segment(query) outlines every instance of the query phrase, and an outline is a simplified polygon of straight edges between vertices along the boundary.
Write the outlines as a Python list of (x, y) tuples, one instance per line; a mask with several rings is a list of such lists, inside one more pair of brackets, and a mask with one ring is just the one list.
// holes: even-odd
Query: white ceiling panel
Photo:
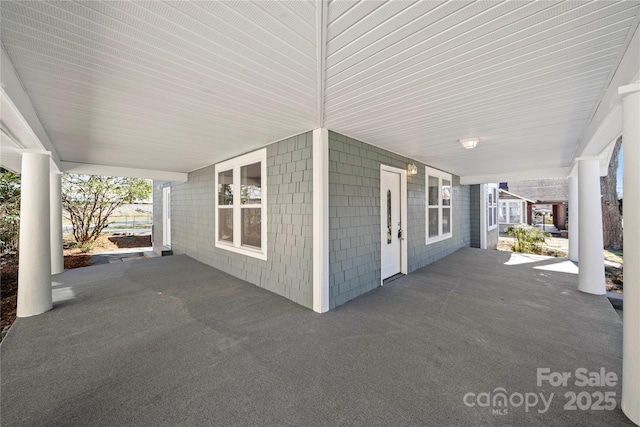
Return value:
[[(62, 161), (180, 172), (190, 171), (281, 139), (321, 126), (461, 175), (486, 175), (524, 170), (568, 168), (587, 128), (640, 21), (640, 2), (534, 1), (327, 1), (1, 1), (1, 41), (53, 146)], [(470, 151), (461, 149), (459, 138), (480, 137), (479, 147)]]

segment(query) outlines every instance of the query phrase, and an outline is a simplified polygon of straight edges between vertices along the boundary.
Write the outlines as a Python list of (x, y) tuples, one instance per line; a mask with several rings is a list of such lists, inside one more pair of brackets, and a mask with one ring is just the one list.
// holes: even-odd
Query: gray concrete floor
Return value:
[[(55, 277), (55, 309), (37, 317), (18, 319), (1, 345), (1, 421), (6, 426), (56, 426), (341, 425), (375, 425), (472, 426), (483, 425), (598, 426), (631, 425), (619, 409), (620, 381), (613, 387), (576, 387), (573, 375), (566, 386), (536, 385), (536, 368), (574, 373), (577, 368), (621, 374), (621, 321), (606, 298), (576, 292), (577, 275), (561, 272), (563, 259), (536, 260), (504, 252), (465, 249), (322, 315), (181, 255), (102, 265), (68, 271)], [(463, 400), (468, 393), (492, 393), (500, 387), (509, 395), (531, 393), (555, 394), (546, 413), (542, 407), (508, 406), (506, 415), (493, 414), (492, 407), (467, 407)], [(566, 392), (615, 392), (616, 406), (613, 410), (564, 410)]]

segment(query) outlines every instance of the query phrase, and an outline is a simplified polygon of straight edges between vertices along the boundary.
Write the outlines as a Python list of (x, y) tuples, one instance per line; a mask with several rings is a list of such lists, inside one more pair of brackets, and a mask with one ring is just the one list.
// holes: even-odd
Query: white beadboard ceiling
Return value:
[[(258, 147), (321, 126), (460, 175), (482, 175), (568, 167), (640, 21), (640, 1), (611, 2), (385, 1), (154, 1), (1, 1), (1, 41), (59, 158), (63, 161), (178, 172), (191, 171)], [(480, 137), (478, 148), (462, 150), (459, 138)]]

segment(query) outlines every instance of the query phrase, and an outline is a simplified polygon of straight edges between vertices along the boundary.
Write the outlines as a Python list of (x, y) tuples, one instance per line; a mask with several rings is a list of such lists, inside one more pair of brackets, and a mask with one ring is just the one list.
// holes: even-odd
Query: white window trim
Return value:
[[(442, 241), (451, 238), (453, 235), (454, 223), (453, 219), (454, 213), (453, 208), (454, 204), (453, 197), (453, 180), (451, 174), (426, 166), (425, 169), (426, 174), (425, 179), (425, 225), (426, 245)], [(439, 232), (438, 236), (429, 238), (429, 200), (428, 196), (429, 186), (429, 177), (438, 177), (438, 184), (439, 188), (438, 195), (438, 220)], [(450, 211), (450, 232), (445, 234), (442, 233), (443, 222), (442, 221), (443, 214), (442, 193), (441, 189), (443, 180), (448, 180), (451, 186), (450, 203), (449, 207)]]
[(496, 229), (498, 226), (499, 215), (498, 213), (499, 205), (498, 192), (499, 194), (498, 188), (498, 184), (487, 184), (487, 190), (492, 192), (494, 200), (495, 205), (494, 214), (494, 224), (490, 225), (491, 214), (491, 210), (489, 204), (489, 200), (487, 197), (487, 203), (486, 207), (487, 213), (487, 230), (490, 231)]
[[(237, 253), (267, 261), (267, 182), (266, 149), (262, 149), (216, 164), (214, 169), (215, 179), (215, 247)], [(241, 246), (241, 201), (236, 192), (240, 187), (241, 178), (240, 174), (241, 167), (261, 161), (261, 249)], [(223, 242), (219, 240), (219, 206), (218, 185), (219, 173), (228, 170), (233, 170), (234, 195), (233, 200), (233, 222), (234, 226), (233, 231), (233, 243)], [(258, 205), (253, 205), (254, 209)]]

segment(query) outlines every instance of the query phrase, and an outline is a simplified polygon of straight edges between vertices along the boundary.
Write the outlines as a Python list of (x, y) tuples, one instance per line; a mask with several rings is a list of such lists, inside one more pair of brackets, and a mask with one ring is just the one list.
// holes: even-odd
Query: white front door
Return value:
[(401, 208), (401, 177), (400, 173), (393, 172), (386, 170), (381, 170), (381, 209), (382, 213), (381, 218), (381, 258), (382, 280), (401, 272), (402, 236), (404, 232), (402, 221)]
[(166, 186), (163, 190), (163, 246), (171, 246), (171, 195), (170, 197), (171, 188)]

